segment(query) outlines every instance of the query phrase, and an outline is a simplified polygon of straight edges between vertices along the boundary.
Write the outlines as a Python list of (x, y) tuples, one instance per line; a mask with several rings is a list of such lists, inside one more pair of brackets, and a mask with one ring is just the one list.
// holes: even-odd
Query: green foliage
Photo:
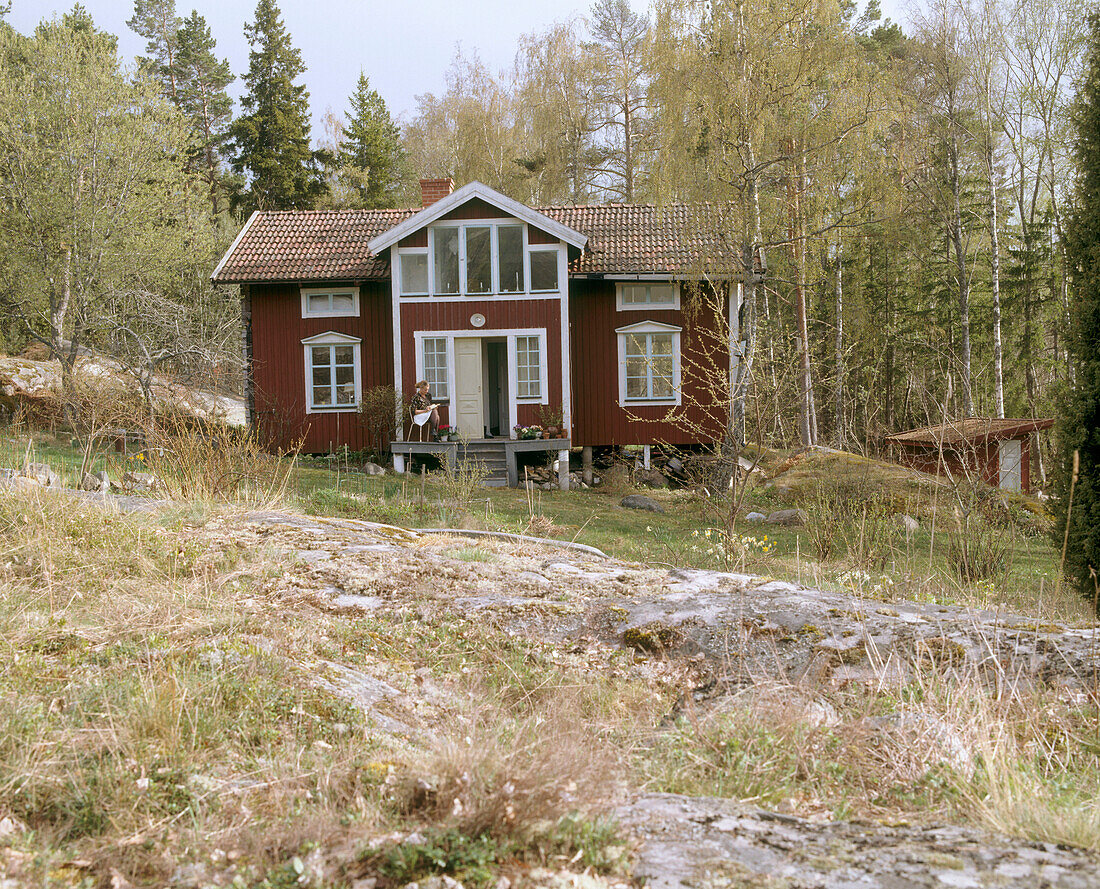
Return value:
[(245, 24), (245, 34), (251, 47), (249, 67), (245, 80), (248, 90), (241, 100), (244, 114), (232, 124), (231, 133), (235, 151), (233, 165), (235, 171), (248, 177), (248, 191), (237, 198), (245, 213), (255, 209), (310, 209), (326, 189), (310, 144), (310, 127), (307, 89), (294, 81), (305, 71), (300, 52), (292, 44), (275, 0), (258, 0), (253, 24)]
[(355, 93), (350, 97), (351, 115), (339, 147), (339, 156), (342, 166), (341, 174), (349, 183), (357, 196), (356, 206), (369, 209), (394, 206), (404, 164), (404, 151), (400, 142), (398, 128), (392, 119), (384, 101), (377, 91), (371, 88), (367, 75), (361, 71)]
[(126, 23), (130, 29), (146, 39), (146, 52), (150, 55), (138, 58), (139, 69), (145, 74), (162, 83), (166, 96), (173, 101), (177, 101), (177, 64), (178, 34), (181, 22), (176, 14), (175, 0), (135, 0), (133, 17)]
[[(1100, 352), (1096, 349), (1100, 338), (1100, 203), (1100, 16), (1094, 12), (1089, 16), (1089, 57), (1075, 111), (1077, 176), (1075, 204), (1065, 223), (1065, 245), (1071, 285), (1067, 344), (1075, 378), (1064, 394), (1058, 428), (1059, 457), (1053, 511), (1056, 519), (1054, 537), (1059, 548), (1068, 529), (1065, 563), (1066, 577), (1089, 602), (1095, 599), (1097, 572), (1100, 568)], [(1075, 474), (1075, 453), (1079, 460), (1079, 473)]]

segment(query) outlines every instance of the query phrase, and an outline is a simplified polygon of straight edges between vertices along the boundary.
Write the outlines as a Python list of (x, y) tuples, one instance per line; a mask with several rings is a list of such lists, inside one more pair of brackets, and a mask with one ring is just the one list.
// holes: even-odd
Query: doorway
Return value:
[(492, 437), (509, 436), (509, 418), (507, 358), (507, 342), (504, 338), (484, 339), (485, 411), (487, 433)]

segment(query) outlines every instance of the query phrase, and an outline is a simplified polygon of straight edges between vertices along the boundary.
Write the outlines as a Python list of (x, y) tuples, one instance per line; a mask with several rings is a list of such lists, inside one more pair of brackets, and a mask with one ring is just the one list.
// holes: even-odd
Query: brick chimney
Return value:
[(422, 195), (422, 207), (428, 207), (454, 192), (454, 182), (453, 178), (448, 177), (440, 179), (421, 179), (420, 184)]

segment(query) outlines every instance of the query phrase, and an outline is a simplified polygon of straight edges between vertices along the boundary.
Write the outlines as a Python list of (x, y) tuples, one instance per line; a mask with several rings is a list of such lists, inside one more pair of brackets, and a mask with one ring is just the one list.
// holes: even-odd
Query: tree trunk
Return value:
[(961, 210), (961, 178), (959, 159), (958, 135), (952, 124), (949, 146), (949, 165), (953, 202), (951, 224), (951, 239), (955, 257), (960, 318), (960, 362), (963, 387), (963, 405), (964, 417), (974, 416), (974, 408), (972, 390), (970, 329), (969, 280), (967, 272), (965, 249), (963, 241)]
[(843, 345), (843, 296), (842, 243), (838, 238), (836, 253), (835, 284), (835, 367), (834, 424), (836, 448), (844, 449), (846, 441), (843, 404), (845, 384), (845, 367)]
[(991, 265), (991, 280), (993, 323), (994, 381), (994, 405), (996, 418), (1005, 418), (1003, 375), (1003, 356), (1000, 287), (999, 229), (998, 222), (997, 191), (995, 182), (993, 132), (991, 110), (988, 105), (989, 86), (987, 82), (986, 89), (987, 106), (986, 111), (987, 130), (986, 135), (985, 158), (989, 192), (989, 214)]

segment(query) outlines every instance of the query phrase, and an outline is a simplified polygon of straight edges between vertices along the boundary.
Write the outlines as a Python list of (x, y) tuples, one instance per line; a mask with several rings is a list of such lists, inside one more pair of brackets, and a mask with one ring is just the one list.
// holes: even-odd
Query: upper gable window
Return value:
[(301, 290), (302, 318), (319, 317), (359, 317), (359, 287), (335, 288), (303, 288)]
[(616, 285), (617, 309), (621, 311), (635, 309), (663, 308), (676, 309), (680, 308), (678, 287), (672, 282), (623, 282)]
[(403, 296), (465, 296), (476, 297), (533, 293), (558, 293), (560, 285), (558, 263), (561, 246), (556, 244), (528, 246), (524, 224), (514, 220), (473, 220), (466, 222), (443, 222), (429, 227), (428, 247), (401, 247), (396, 252), (396, 269), (398, 292)]
[(530, 250), (531, 287), (533, 292), (558, 291), (558, 251), (554, 248), (550, 249), (534, 249)]

